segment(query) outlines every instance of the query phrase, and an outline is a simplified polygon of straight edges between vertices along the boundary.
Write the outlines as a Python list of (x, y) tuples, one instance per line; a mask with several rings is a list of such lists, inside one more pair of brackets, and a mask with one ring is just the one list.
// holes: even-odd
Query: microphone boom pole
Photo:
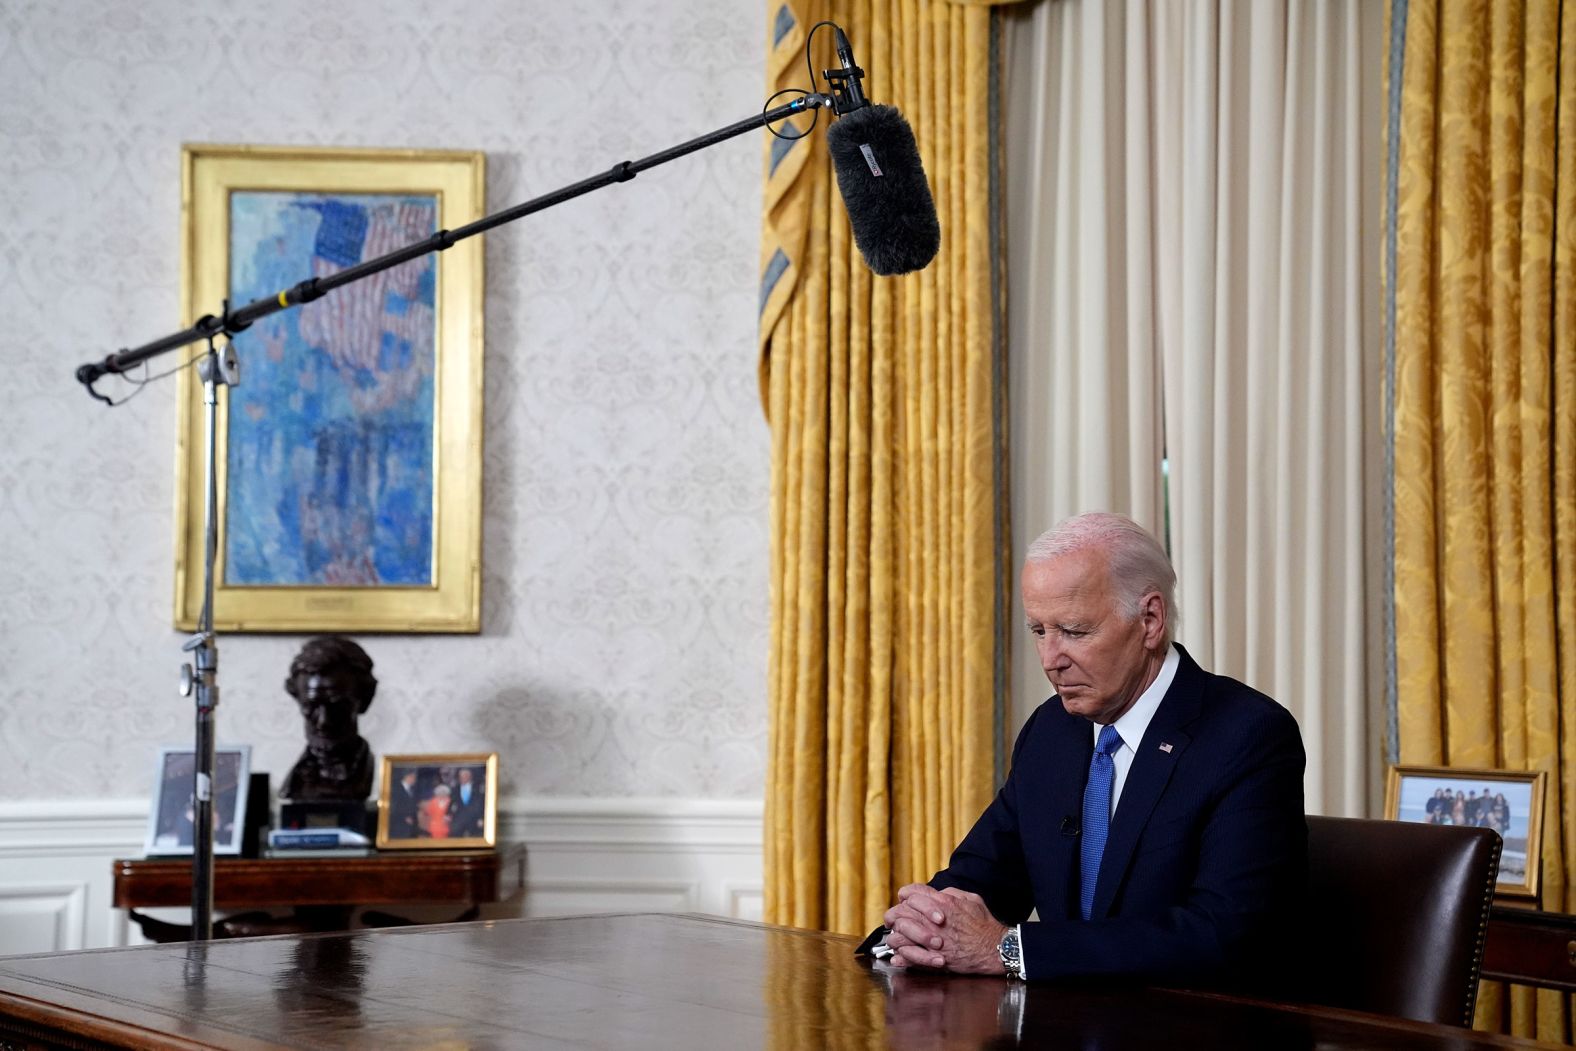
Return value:
[(787, 103), (636, 161), (623, 161), (606, 171), (452, 230), (439, 230), (430, 237), (326, 276), (309, 278), (274, 295), (256, 300), (232, 311), (227, 308), (221, 316), (205, 315), (189, 328), (77, 367), (75, 375), (93, 397), (113, 406), (112, 400), (94, 390), (94, 383), (105, 375), (121, 374), (155, 356), (200, 340), (239, 333), (261, 318), (320, 298), (330, 291), (427, 254), (443, 250), (460, 241), (615, 183), (629, 181), (641, 172), (744, 133), (814, 109), (834, 105), (831, 96), (811, 92)]

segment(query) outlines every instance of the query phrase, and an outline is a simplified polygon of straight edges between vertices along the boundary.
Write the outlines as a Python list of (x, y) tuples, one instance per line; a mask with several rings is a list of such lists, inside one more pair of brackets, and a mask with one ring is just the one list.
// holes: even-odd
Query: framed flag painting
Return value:
[[(215, 557), (215, 627), (223, 631), (475, 632), (479, 629), (483, 319), (483, 238), (476, 236), (335, 289), (314, 302), (272, 314), (234, 336), (240, 382), (219, 388), (216, 434), (218, 541)], [(182, 323), (278, 294), (306, 279), (334, 274), (483, 216), (484, 156), (478, 152), (189, 145), (183, 148)], [(195, 369), (181, 369), (179, 387), (176, 624), (194, 629), (203, 601), (205, 405)]]

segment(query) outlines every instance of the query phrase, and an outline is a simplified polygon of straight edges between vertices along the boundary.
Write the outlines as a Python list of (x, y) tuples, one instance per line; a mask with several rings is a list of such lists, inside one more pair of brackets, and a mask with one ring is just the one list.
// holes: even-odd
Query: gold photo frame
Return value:
[[(478, 632), (480, 600), (484, 256), (480, 235), (329, 292), (319, 300), (270, 315), (233, 337), (240, 361), (240, 384), (219, 388), (216, 435), (218, 544), (215, 561), (214, 625), (228, 632)], [(484, 216), (485, 155), (472, 151), (185, 145), (182, 157), (182, 324), (276, 294), (309, 277), (328, 275)], [(199, 378), (187, 367), (179, 372), (175, 600), (176, 627), (194, 631), (203, 602), (205, 409)]]
[(1503, 842), (1495, 893), (1498, 898), (1537, 900), (1541, 870), (1542, 820), (1547, 774), (1543, 772), (1439, 767), (1391, 767), (1388, 774), (1384, 812), (1385, 819), (1435, 824), (1465, 824), (1496, 829)]
[(387, 755), (382, 758), (376, 845), (380, 849), (434, 849), (496, 847), (498, 752)]

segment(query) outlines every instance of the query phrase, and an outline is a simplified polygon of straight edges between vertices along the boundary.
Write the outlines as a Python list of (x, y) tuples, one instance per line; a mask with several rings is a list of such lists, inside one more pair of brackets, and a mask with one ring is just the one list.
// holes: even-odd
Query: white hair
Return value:
[(1166, 620), (1163, 642), (1167, 646), (1174, 640), (1179, 617), (1175, 599), (1176, 574), (1164, 549), (1152, 534), (1125, 515), (1109, 512), (1088, 512), (1067, 519), (1039, 536), (1029, 546), (1025, 561), (1033, 563), (1047, 562), (1075, 552), (1094, 549), (1105, 552), (1107, 568), (1120, 610), (1130, 620), (1139, 616), (1143, 596), (1158, 591), (1164, 604)]

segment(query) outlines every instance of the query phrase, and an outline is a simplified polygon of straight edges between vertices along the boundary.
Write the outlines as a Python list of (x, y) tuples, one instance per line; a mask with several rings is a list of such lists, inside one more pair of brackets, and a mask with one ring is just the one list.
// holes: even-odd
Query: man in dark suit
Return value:
[(486, 810), (483, 786), (477, 783), (472, 768), (460, 767), (457, 772), (458, 783), (455, 787), (451, 801), (451, 836), (458, 838), (480, 837), (484, 835), (484, 821)]
[(389, 790), (389, 811), (388, 834), (390, 839), (413, 839), (419, 836), (418, 810), (420, 801), (417, 795), (418, 771), (413, 768), (406, 768)]
[(1027, 622), (1056, 695), (1033, 712), (1017, 739), (1008, 781), (931, 883), (905, 886), (868, 945), (895, 964), (1040, 979), (1103, 974), (1238, 985), (1276, 924), (1289, 919), (1306, 881), (1306, 832), (1302, 788), (1304, 752), (1295, 719), (1274, 701), (1238, 682), (1206, 672), (1173, 641), (1175, 574), (1163, 549), (1148, 533), (1124, 516), (1099, 513), (1072, 518), (1031, 545), (1020, 583)]

